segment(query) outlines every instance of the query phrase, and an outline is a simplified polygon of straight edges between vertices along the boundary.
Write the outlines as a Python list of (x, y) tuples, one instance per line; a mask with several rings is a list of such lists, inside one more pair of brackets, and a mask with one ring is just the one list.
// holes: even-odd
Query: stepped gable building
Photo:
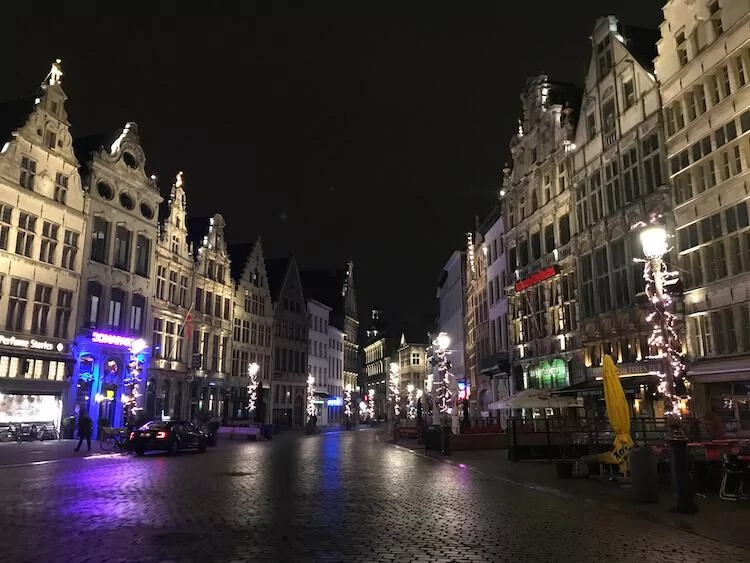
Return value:
[(220, 213), (209, 217), (188, 219), (188, 232), (194, 261), (193, 277), (192, 344), (190, 404), (189, 414), (191, 418), (222, 417), (227, 416), (230, 399), (230, 341), (232, 334), (234, 307), (234, 287), (230, 275), (230, 261), (224, 236), (225, 222)]
[(270, 400), (273, 369), (273, 324), (274, 312), (270, 289), (266, 273), (265, 257), (261, 241), (259, 237), (255, 242), (229, 245), (229, 252), (231, 263), (231, 275), (235, 286), (231, 362), (230, 417), (241, 418), (247, 416), (248, 398), (247, 386), (250, 382), (248, 371), (250, 364), (258, 363), (257, 379), (258, 383), (255, 419), (260, 422), (269, 422), (271, 418)]
[(179, 171), (168, 195), (160, 207), (160, 221), (155, 255), (155, 280), (153, 298), (153, 319), (150, 345), (152, 350), (151, 377), (154, 382), (157, 407), (155, 411), (177, 419), (189, 417), (190, 405), (190, 388), (189, 373), (192, 357), (190, 344), (192, 335), (192, 316), (194, 312), (193, 270), (194, 262), (188, 243), (187, 216), (187, 201), (184, 175)]
[(35, 423), (53, 425), (59, 430), (61, 414), (73, 412), (74, 402), (63, 403), (68, 396), (70, 378), (76, 357), (73, 342), (81, 284), (80, 277), (84, 259), (82, 248), (86, 235), (83, 192), (65, 105), (67, 97), (62, 87), (62, 68), (58, 59), (52, 65), (50, 72), (33, 95), (16, 101), (0, 104), (0, 423)]
[(306, 302), (295, 258), (272, 259), (266, 258), (265, 263), (273, 307), (274, 322), (273, 349), (273, 373), (271, 387), (271, 421), (278, 428), (302, 427), (306, 423), (307, 377), (308, 320)]

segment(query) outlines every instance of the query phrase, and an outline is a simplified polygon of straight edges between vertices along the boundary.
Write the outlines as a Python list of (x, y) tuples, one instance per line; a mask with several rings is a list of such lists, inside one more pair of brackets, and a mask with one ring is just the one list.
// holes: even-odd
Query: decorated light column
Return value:
[(389, 426), (391, 437), (395, 439), (396, 437), (396, 429), (400, 415), (400, 368), (398, 363), (392, 361), (389, 368), (389, 400), (390, 406), (389, 411)]
[(314, 377), (310, 374), (307, 379), (307, 411), (308, 419), (312, 419), (315, 414), (314, 393)]
[(373, 421), (375, 418), (375, 389), (369, 389), (368, 394), (368, 398), (367, 413), (370, 420)]
[(433, 386), (433, 424), (440, 424), (441, 414), (445, 419), (451, 414), (452, 408), (452, 393), (450, 383), (450, 363), (448, 359), (450, 352), (449, 348), (451, 341), (447, 333), (441, 332), (433, 342), (437, 363), (437, 374), (434, 375), (435, 379), (435, 383)]
[(247, 372), (250, 381), (247, 388), (248, 392), (248, 402), (247, 409), (249, 414), (255, 413), (257, 404), (257, 399), (258, 381), (257, 376), (259, 369), (259, 364), (254, 362), (248, 364)]
[(682, 415), (680, 406), (682, 401), (686, 405), (689, 400), (685, 378), (686, 371), (682, 349), (681, 327), (678, 317), (673, 313), (674, 305), (672, 296), (664, 289), (679, 282), (679, 272), (667, 270), (663, 257), (668, 251), (667, 234), (665, 228), (657, 223), (655, 219), (641, 231), (640, 236), (644, 254), (644, 277), (646, 294), (652, 307), (646, 319), (652, 326), (649, 344), (658, 350), (657, 357), (661, 359), (662, 364), (660, 369), (656, 374), (659, 378), (658, 390), (663, 395), (665, 403), (665, 411), (669, 417), (673, 418), (673, 423), (678, 422)]
[(139, 398), (141, 395), (141, 387), (142, 383), (141, 376), (145, 361), (143, 352), (146, 347), (146, 342), (142, 339), (137, 339), (132, 342), (130, 349), (130, 357), (127, 365), (126, 372), (123, 377), (123, 392), (121, 396), (121, 400), (123, 407), (123, 426), (128, 427), (132, 426), (135, 422), (136, 413), (143, 407), (139, 407)]
[(658, 388), (664, 399), (668, 425), (667, 436), (670, 447), (670, 463), (676, 496), (675, 510), (680, 513), (695, 513), (697, 509), (694, 499), (687, 445), (688, 440), (679, 424), (682, 414), (680, 403), (688, 404), (689, 400), (685, 378), (686, 370), (682, 350), (681, 326), (678, 317), (673, 313), (674, 305), (671, 295), (664, 289), (679, 282), (679, 273), (668, 270), (663, 258), (669, 251), (667, 232), (663, 225), (659, 224), (657, 216), (653, 216), (649, 225), (642, 224), (637, 226), (646, 227), (639, 233), (645, 259), (643, 276), (646, 286), (646, 293), (652, 308), (646, 319), (652, 326), (649, 344), (658, 350), (657, 356), (661, 361), (661, 368), (655, 373), (659, 378)]
[(410, 421), (416, 418), (416, 410), (414, 394), (415, 389), (413, 384), (407, 384), (407, 399), (408, 403), (407, 412), (407, 417)]
[(352, 407), (352, 394), (351, 385), (347, 383), (344, 393), (344, 408), (345, 422), (348, 429), (351, 425)]

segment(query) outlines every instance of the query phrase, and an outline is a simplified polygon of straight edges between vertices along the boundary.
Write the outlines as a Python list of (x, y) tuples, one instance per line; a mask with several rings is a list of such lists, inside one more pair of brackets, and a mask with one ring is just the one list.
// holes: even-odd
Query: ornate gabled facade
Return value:
[(747, 396), (750, 377), (750, 218), (748, 184), (750, 161), (750, 4), (747, 0), (712, 0), (697, 2), (671, 0), (664, 3), (658, 54), (655, 63), (664, 109), (667, 154), (674, 201), (674, 216), (677, 227), (675, 243), (684, 290), (684, 309), (687, 331), (688, 375), (693, 384), (693, 409), (698, 417), (712, 410), (723, 419), (729, 432), (749, 430)]
[(273, 303), (274, 325), (273, 350), (274, 366), (271, 386), (272, 404), (271, 421), (278, 428), (302, 427), (306, 421), (305, 411), (306, 405), (308, 331), (307, 308), (296, 260), (292, 257), (287, 259), (266, 259), (266, 270)]
[(577, 260), (582, 358), (590, 380), (600, 377), (603, 354), (611, 355), (622, 373), (641, 377), (627, 377), (628, 392), (646, 393), (648, 373), (659, 368), (645, 359), (650, 355), (647, 342), (651, 327), (645, 323), (644, 310), (637, 302), (636, 295), (643, 291), (643, 265), (633, 260), (642, 256), (638, 233), (631, 228), (651, 215), (669, 211), (669, 198), (665, 189), (659, 94), (652, 63), (655, 52), (656, 32), (621, 25), (613, 15), (597, 20), (592, 33), (592, 56), (587, 75), (572, 157), (572, 175), (575, 198), (575, 248)]
[(247, 387), (249, 383), (248, 366), (253, 363), (258, 363), (256, 412), (252, 415), (258, 422), (271, 422), (270, 398), (273, 369), (273, 328), (274, 310), (268, 281), (262, 244), (260, 238), (255, 243), (230, 245), (229, 250), (232, 261), (231, 271), (235, 286), (230, 381), (230, 407), (229, 416), (236, 418), (244, 418), (251, 415), (247, 412), (248, 404), (248, 392)]
[[(83, 249), (86, 265), (83, 270), (81, 298), (78, 307), (77, 361), (73, 388), (76, 403), (102, 426), (119, 426), (125, 424), (124, 402), (119, 399), (128, 392), (124, 382), (128, 377), (132, 342), (149, 337), (153, 288), (154, 252), (157, 236), (157, 210), (162, 200), (154, 179), (146, 173), (146, 160), (135, 123), (129, 123), (112, 134), (84, 138), (75, 141), (87, 201), (86, 214), (90, 230)], [(134, 415), (151, 417), (154, 413), (154, 388), (146, 370), (141, 372)], [(140, 361), (147, 364), (148, 351)]]
[[(150, 337), (154, 266), (154, 250), (157, 238), (158, 207), (162, 200), (154, 178), (147, 175), (145, 156), (141, 147), (136, 124), (129, 123), (113, 134), (85, 138), (76, 141), (76, 151), (82, 166), (83, 187), (87, 197), (87, 217), (89, 233), (84, 246), (85, 267), (83, 271), (81, 299), (78, 305), (77, 363), (74, 384), (77, 404), (102, 426), (119, 426), (124, 423), (123, 403), (119, 398), (126, 393), (124, 381), (128, 377), (132, 342)], [(155, 391), (152, 383), (145, 384), (149, 373), (144, 371), (138, 386), (137, 415), (154, 416)]]
[(188, 231), (191, 242), (191, 251), (194, 257), (193, 279), (192, 338), (190, 397), (189, 418), (220, 417), (226, 416), (230, 398), (230, 353), (234, 308), (234, 286), (230, 273), (230, 262), (224, 235), (225, 221), (219, 213), (207, 218), (193, 218), (188, 221)]
[(528, 80), (521, 94), (523, 117), (510, 146), (513, 159), (513, 168), (503, 207), (505, 228), (504, 243), (507, 252), (511, 286), (507, 286), (511, 332), (511, 354), (514, 388), (557, 388), (567, 386), (578, 355), (575, 264), (571, 244), (571, 209), (569, 172), (567, 158), (573, 138), (575, 109), (579, 99), (579, 90), (571, 84), (552, 82), (545, 74)]
[(155, 395), (155, 412), (177, 418), (187, 417), (189, 411), (188, 374), (191, 358), (190, 340), (192, 335), (193, 281), (194, 261), (189, 249), (187, 225), (187, 204), (183, 173), (179, 172), (171, 189), (169, 197), (161, 207), (160, 225), (155, 250), (155, 263), (153, 293), (153, 319), (150, 345), (152, 354), (150, 375)]
[(70, 341), (75, 333), (75, 313), (79, 299), (81, 270), (84, 259), (80, 250), (85, 236), (84, 198), (65, 107), (66, 95), (61, 86), (62, 70), (58, 59), (34, 96), (15, 102), (0, 104), (0, 218), (0, 422), (33, 422), (60, 427), (60, 412), (73, 412), (74, 404), (62, 404), (68, 392), (74, 357)]

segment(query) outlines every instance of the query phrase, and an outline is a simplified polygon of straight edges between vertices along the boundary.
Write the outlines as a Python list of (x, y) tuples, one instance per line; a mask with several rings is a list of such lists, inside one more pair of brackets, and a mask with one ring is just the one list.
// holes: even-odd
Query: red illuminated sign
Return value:
[(515, 291), (518, 292), (522, 291), (532, 286), (542, 282), (557, 275), (558, 271), (557, 266), (550, 266), (534, 273), (528, 277), (518, 281), (515, 284)]

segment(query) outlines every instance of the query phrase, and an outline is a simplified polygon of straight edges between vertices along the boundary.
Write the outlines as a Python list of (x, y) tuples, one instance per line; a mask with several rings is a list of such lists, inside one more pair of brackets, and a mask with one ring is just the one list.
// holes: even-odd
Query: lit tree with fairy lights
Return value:
[(349, 386), (347, 386), (344, 392), (344, 414), (348, 421), (353, 414), (352, 409), (352, 392)]
[(314, 400), (314, 386), (313, 388), (314, 381), (314, 377), (310, 374), (307, 379), (307, 410), (308, 418), (311, 419), (315, 415), (316, 411)]
[(683, 350), (681, 322), (674, 313), (674, 301), (667, 289), (680, 281), (678, 272), (668, 270), (663, 258), (669, 251), (666, 229), (658, 223), (658, 217), (653, 216), (649, 224), (641, 223), (635, 226), (644, 228), (640, 234), (645, 260), (641, 260), (644, 264), (644, 277), (646, 294), (653, 309), (646, 318), (652, 327), (648, 343), (658, 350), (657, 356), (662, 362), (660, 369), (655, 373), (659, 378), (658, 391), (663, 395), (665, 402), (665, 413), (678, 420), (682, 417), (681, 401), (685, 406), (690, 399), (687, 391), (686, 372)]
[(389, 391), (394, 417), (397, 418), (400, 416), (400, 371), (399, 363), (394, 362), (390, 364), (389, 377)]
[(259, 364), (253, 362), (248, 364), (248, 376), (250, 381), (247, 388), (248, 392), (248, 404), (247, 408), (249, 413), (256, 411), (258, 383), (257, 375), (259, 370)]

